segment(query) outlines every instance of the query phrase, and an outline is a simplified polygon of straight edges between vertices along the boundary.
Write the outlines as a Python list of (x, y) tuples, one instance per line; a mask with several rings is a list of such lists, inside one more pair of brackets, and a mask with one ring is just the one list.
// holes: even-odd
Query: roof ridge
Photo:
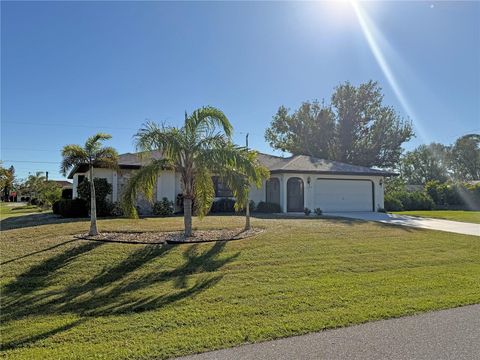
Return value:
[(280, 168), (283, 169), (285, 168), (300, 158), (300, 156), (303, 156), (301, 155), (293, 155), (289, 161), (283, 166)]

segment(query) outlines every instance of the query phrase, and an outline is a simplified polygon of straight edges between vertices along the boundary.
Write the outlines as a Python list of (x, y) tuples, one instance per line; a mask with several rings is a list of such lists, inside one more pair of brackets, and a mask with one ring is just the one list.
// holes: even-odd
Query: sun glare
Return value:
[(378, 40), (381, 35), (376, 27), (362, 8), (359, 2), (353, 0), (348, 2), (353, 8), (359, 24), (370, 48), (370, 49), (390, 86), (405, 112), (414, 123), (418, 134), (423, 140), (428, 140), (426, 134), (421, 125), (418, 118), (415, 113), (401, 88), (397, 79), (389, 63), (386, 58)]

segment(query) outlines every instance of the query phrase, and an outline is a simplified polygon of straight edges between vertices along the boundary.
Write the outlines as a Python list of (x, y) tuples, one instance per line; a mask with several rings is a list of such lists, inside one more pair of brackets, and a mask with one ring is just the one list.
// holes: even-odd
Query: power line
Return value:
[(1, 147), (0, 149), (2, 150), (6, 150), (23, 151), (36, 151), (53, 152), (59, 152), (62, 150), (58, 149), (54, 150), (52, 149), (45, 149), (27, 148), (15, 148), (5, 147)]
[(43, 123), (25, 122), (3, 121), (2, 123), (14, 124), (19, 125), (41, 126), (67, 127), (86, 128), (104, 129), (125, 130), (138, 130), (138, 128), (121, 127), (101, 126), (86, 125), (78, 124), (70, 124), (48, 123)]
[(28, 163), (41, 163), (54, 164), (58, 164), (61, 162), (59, 161), (54, 162), (50, 161), (37, 161), (19, 160), (9, 160), (5, 159), (7, 160), (1, 160), (4, 162), (11, 162)]

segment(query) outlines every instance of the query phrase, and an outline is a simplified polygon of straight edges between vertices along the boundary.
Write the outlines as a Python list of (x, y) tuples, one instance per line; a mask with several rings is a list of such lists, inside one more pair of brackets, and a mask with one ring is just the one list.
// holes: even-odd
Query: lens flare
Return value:
[(414, 123), (418, 134), (424, 141), (428, 141), (427, 136), (418, 119), (412, 107), (405, 96), (381, 48), (377, 39), (379, 36), (379, 32), (368, 16), (362, 9), (357, 1), (351, 1), (350, 3), (352, 6), (363, 33), (366, 39), (371, 51), (395, 95), (406, 113)]

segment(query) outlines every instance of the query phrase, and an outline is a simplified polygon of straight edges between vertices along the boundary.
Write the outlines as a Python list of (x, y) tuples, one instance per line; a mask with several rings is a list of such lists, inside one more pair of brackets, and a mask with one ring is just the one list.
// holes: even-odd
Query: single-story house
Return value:
[[(384, 207), (384, 177), (397, 175), (391, 172), (316, 158), (310, 156), (298, 155), (287, 157), (282, 157), (258, 153), (259, 162), (270, 170), (270, 178), (266, 180), (261, 188), (252, 187), (249, 198), (256, 203), (263, 201), (279, 204), (283, 212), (287, 213), (303, 212), (305, 207), (312, 209), (319, 208), (326, 212), (359, 211), (370, 211), (374, 212)], [(133, 153), (120, 154), (118, 170), (99, 168), (94, 168), (94, 178), (105, 178), (112, 186), (112, 193), (109, 199), (114, 202), (119, 201), (122, 190), (133, 172), (149, 161)], [(159, 176), (155, 193), (156, 200), (161, 200), (164, 196), (175, 203), (178, 195), (182, 193), (181, 188), (180, 174), (170, 170), (164, 170)], [(77, 186), (84, 179), (89, 177), (87, 166), (76, 166), (70, 173), (68, 178), (73, 180), (73, 198), (77, 197)], [(217, 198), (232, 196), (231, 192), (222, 183), (219, 179), (214, 178), (215, 192)], [(139, 198), (139, 206), (142, 212), (148, 212), (149, 203)], [(160, 152), (150, 152), (152, 158), (161, 158)]]

